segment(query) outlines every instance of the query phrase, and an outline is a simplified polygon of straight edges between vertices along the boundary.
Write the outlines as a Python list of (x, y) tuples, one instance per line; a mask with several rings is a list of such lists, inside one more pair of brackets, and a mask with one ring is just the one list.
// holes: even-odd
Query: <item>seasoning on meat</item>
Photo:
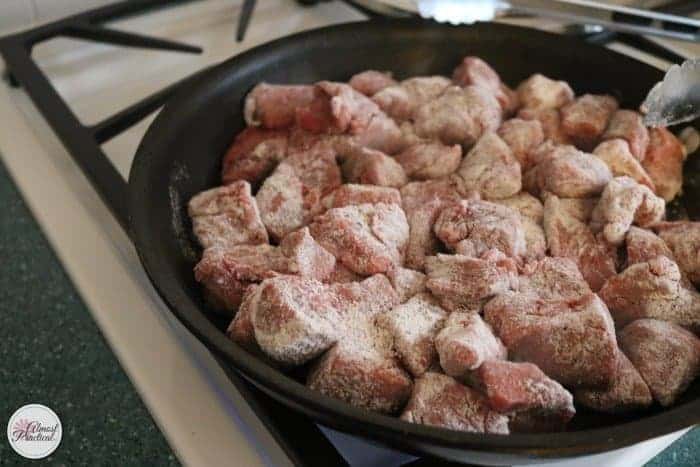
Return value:
[(408, 180), (403, 167), (393, 158), (379, 151), (363, 147), (352, 145), (341, 148), (339, 154), (342, 164), (342, 171), (344, 179), (350, 183), (354, 183), (390, 187), (399, 188), (407, 183)]
[(526, 171), (531, 168), (533, 164), (530, 158), (530, 153), (545, 141), (545, 134), (542, 125), (538, 119), (527, 120), (518, 118), (514, 118), (506, 121), (501, 125), (497, 132), (500, 137), (510, 148), (512, 153), (520, 164), (522, 170)]
[(383, 89), (397, 84), (393, 78), (391, 72), (382, 72), (374, 70), (367, 70), (352, 76), (348, 83), (352, 87), (359, 92), (369, 97), (374, 95)]
[(413, 179), (422, 180), (440, 178), (451, 174), (456, 171), (460, 164), (462, 157), (462, 151), (461, 146), (457, 145), (448, 146), (438, 142), (427, 142), (411, 145), (395, 156), (396, 161), (402, 166), (407, 176)]
[(656, 224), (654, 227), (660, 237), (668, 246), (672, 250), (675, 257), (680, 268), (694, 284), (700, 285), (700, 222), (680, 221), (674, 222), (665, 222)]
[(424, 273), (415, 270), (402, 267), (394, 267), (387, 272), (386, 274), (399, 297), (400, 302), (403, 303), (414, 296), (426, 290), (426, 277)]
[(683, 180), (683, 164), (686, 157), (685, 147), (671, 132), (664, 128), (651, 128), (649, 131), (650, 139), (646, 155), (641, 163), (653, 181), (656, 188), (656, 193), (666, 201), (670, 201), (681, 192)]
[(518, 86), (517, 91), (522, 108), (533, 109), (557, 109), (573, 101), (574, 97), (573, 89), (564, 81), (556, 81), (540, 74), (534, 74), (529, 78)]
[(294, 124), (297, 110), (310, 104), (314, 98), (314, 90), (312, 86), (306, 85), (279, 85), (260, 83), (247, 95), (244, 107), (244, 115), (246, 122), (249, 126), (259, 126), (270, 129), (278, 129), (290, 127)]
[(607, 129), (603, 135), (603, 140), (622, 139), (628, 143), (630, 152), (639, 162), (644, 160), (649, 143), (649, 130), (643, 125), (642, 117), (639, 113), (631, 110), (619, 109), (612, 116)]
[(342, 185), (325, 197), (323, 198), (322, 202), (325, 208), (337, 208), (351, 205), (384, 203), (401, 205), (401, 196), (399, 191), (395, 188), (370, 185), (352, 184), (348, 183)]
[(562, 121), (562, 127), (565, 133), (570, 137), (577, 147), (586, 150), (592, 150), (600, 140), (618, 106), (616, 99), (607, 95), (599, 95), (585, 94), (561, 109)]
[(237, 135), (233, 143), (227, 151), (222, 161), (222, 169), (221, 176), (223, 185), (240, 180), (245, 180), (256, 186), (268, 176), (280, 161), (286, 157), (288, 136), (286, 131), (261, 129), (257, 127), (248, 127)]
[(622, 139), (611, 139), (601, 143), (594, 149), (593, 154), (605, 162), (614, 176), (627, 176), (655, 191), (655, 185), (641, 164), (630, 151), (630, 147), (626, 141)]
[(389, 116), (399, 122), (413, 118), (416, 111), (422, 105), (438, 98), (452, 82), (449, 79), (441, 76), (428, 76), (424, 77), (415, 77), (407, 79), (396, 85), (387, 87), (372, 96), (372, 100)]

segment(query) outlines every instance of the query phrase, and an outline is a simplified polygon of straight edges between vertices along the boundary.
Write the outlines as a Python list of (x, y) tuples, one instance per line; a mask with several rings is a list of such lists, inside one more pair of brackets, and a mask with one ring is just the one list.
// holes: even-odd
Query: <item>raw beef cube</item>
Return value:
[(503, 141), (509, 146), (513, 154), (520, 164), (523, 171), (530, 169), (533, 164), (530, 159), (530, 153), (541, 144), (544, 142), (545, 136), (542, 125), (539, 120), (535, 119), (527, 120), (516, 118), (504, 122), (498, 130), (498, 134)]
[(425, 291), (426, 276), (421, 272), (401, 267), (395, 267), (387, 272), (386, 274), (397, 293), (401, 303), (403, 303), (417, 294)]
[(253, 323), (253, 316), (254, 312), (257, 307), (260, 295), (261, 287), (255, 283), (248, 286), (242, 297), (241, 303), (234, 317), (227, 330), (227, 335), (235, 342), (247, 349), (251, 350), (257, 348)]
[(444, 326), (435, 339), (435, 344), (442, 369), (449, 375), (460, 380), (468, 379), (472, 372), (477, 369), (488, 360), (505, 360), (507, 356), (507, 350), (500, 340), (496, 337), (488, 324), (476, 313), (452, 313), (447, 319)]
[(687, 288), (683, 283), (681, 273), (676, 263), (664, 256), (659, 256), (646, 262), (634, 264), (618, 275), (610, 278), (599, 292), (601, 297), (609, 307), (618, 328), (622, 328), (634, 320), (642, 318), (652, 318), (672, 322), (695, 331), (700, 331), (700, 294), (692, 288)]
[(620, 346), (647, 384), (655, 400), (665, 407), (671, 405), (685, 390), (700, 372), (700, 341), (696, 336), (682, 328), (671, 323), (649, 319), (642, 319), (634, 322), (625, 327), (620, 333)]
[(603, 161), (592, 155), (565, 146), (565, 147), (556, 148), (547, 155), (543, 156), (541, 161), (530, 171), (534, 171), (533, 179), (535, 192), (549, 192), (561, 197), (582, 198), (595, 196), (601, 193), (612, 177), (611, 171)]
[(469, 432), (508, 434), (508, 417), (490, 409), (486, 400), (483, 396), (474, 390), (460, 384), (451, 377), (433, 372), (428, 372), (415, 381), (413, 393), (400, 418), (409, 422)]
[(546, 257), (540, 260), (528, 262), (521, 267), (518, 290), (522, 293), (533, 294), (545, 301), (574, 301), (592, 292), (578, 268), (575, 262), (567, 258)]
[(531, 293), (506, 292), (501, 294), (486, 304), (483, 317), (489, 323), (508, 349), (512, 360), (533, 362), (549, 376), (565, 386), (605, 388), (610, 385), (617, 371), (617, 345), (613, 321), (604, 303), (595, 294), (589, 293), (575, 300), (544, 300)]
[(594, 232), (602, 231), (603, 236), (608, 243), (618, 245), (622, 243), (628, 230), (633, 223), (641, 227), (648, 227), (662, 220), (665, 213), (665, 203), (663, 199), (655, 195), (647, 186), (641, 185), (629, 177), (624, 176), (613, 178), (604, 190), (598, 203), (592, 214), (591, 225)]
[(414, 377), (418, 377), (425, 373), (435, 360), (437, 355), (434, 342), (435, 336), (441, 327), (447, 314), (427, 292), (415, 296), (405, 303), (382, 315), (378, 318), (378, 322), (390, 332), (393, 337), (393, 347), (403, 365)]
[(248, 127), (239, 133), (225, 155), (222, 162), (222, 183), (226, 184), (241, 180), (247, 181), (254, 185), (258, 185), (266, 176), (270, 174), (277, 164), (286, 157), (288, 136), (286, 131), (261, 129), (257, 127)]
[(343, 161), (342, 166), (342, 170), (344, 178), (347, 182), (352, 183), (393, 187), (397, 188), (406, 184), (408, 180), (402, 166), (393, 158), (379, 151), (371, 149), (351, 145), (341, 150), (339, 155)]
[(446, 205), (442, 210), (435, 221), (434, 230), (437, 237), (449, 248), (453, 250), (460, 244), (460, 250), (468, 256), (478, 257), (490, 249), (496, 249), (510, 257), (517, 257), (523, 255), (526, 250), (524, 232), (520, 216), (516, 211), (502, 205), (480, 200), (463, 200)]
[(401, 196), (399, 191), (395, 188), (355, 184), (343, 184), (338, 188), (322, 200), (324, 207), (329, 209), (352, 205), (385, 203), (401, 205)]
[(541, 224), (543, 220), (543, 205), (541, 201), (527, 192), (521, 192), (511, 197), (493, 201), (493, 202), (510, 208), (516, 211), (524, 218), (530, 219), (536, 223)]
[(490, 250), (480, 258), (474, 258), (461, 255), (447, 255), (443, 254), (427, 257), (425, 265), (428, 278), (426, 286), (440, 301), (444, 308), (452, 312), (478, 312), (485, 301), (497, 294), (513, 289), (517, 286), (517, 268), (514, 260), (507, 258), (497, 250)]
[(297, 175), (291, 165), (282, 163), (276, 169), (263, 183), (255, 198), (260, 208), (262, 221), (271, 237), (278, 240), (288, 233), (303, 226), (307, 218), (307, 214), (304, 204), (304, 185)]
[(570, 144), (571, 140), (562, 128), (561, 115), (560, 110), (555, 108), (532, 109), (526, 108), (520, 110), (516, 116), (520, 119), (530, 121), (535, 120), (540, 122), (544, 135), (545, 141), (550, 141), (556, 144), (565, 145)]
[(509, 115), (515, 111), (518, 105), (517, 94), (503, 84), (498, 74), (484, 61), (478, 57), (471, 56), (467, 56), (454, 71), (452, 77), (453, 82), (458, 85), (463, 87), (472, 85), (483, 87), (491, 92), (497, 99), (503, 110), (504, 114)]
[(200, 193), (192, 198), (188, 205), (188, 213), (192, 220), (194, 234), (203, 248), (215, 246), (232, 246), (242, 244), (260, 244), (268, 242), (268, 236), (262, 221), (256, 202), (251, 193), (250, 183), (243, 181), (238, 181), (225, 186), (218, 187)]
[(586, 389), (580, 389), (575, 392), (575, 398), (577, 402), (587, 407), (598, 411), (610, 413), (624, 413), (639, 410), (650, 406), (653, 401), (649, 388), (639, 373), (623, 352), (619, 352), (618, 371), (610, 387), (604, 390)]
[(617, 254), (615, 248), (596, 238), (587, 224), (577, 216), (586, 213), (573, 211), (579, 211), (588, 204), (587, 200), (575, 204), (565, 202), (567, 201), (551, 194), (545, 199), (543, 224), (550, 256), (569, 258), (576, 262), (579, 269), (593, 291), (599, 290), (607, 278), (616, 274), (616, 266)]
[(525, 241), (525, 250), (524, 257), (528, 259), (538, 259), (545, 256), (547, 248), (545, 234), (542, 227), (543, 217), (543, 206), (540, 200), (526, 192), (521, 192), (511, 197), (493, 201), (496, 203), (506, 206), (519, 212), (523, 229)]
[(512, 415), (509, 425), (512, 432), (539, 432), (562, 431), (575, 414), (572, 395), (557, 382), (545, 375), (537, 366), (530, 363), (517, 363), (499, 360), (490, 360), (481, 365), (477, 372), (480, 384), (483, 388), (491, 408), (499, 412)]
[(543, 258), (546, 254), (547, 247), (545, 233), (543, 227), (529, 218), (521, 215), (521, 219), (523, 227), (525, 242), (525, 252), (523, 256), (526, 260), (531, 260)]
[(339, 262), (336, 262), (335, 267), (331, 274), (326, 278), (325, 282), (330, 284), (339, 283), (345, 283), (362, 281), (364, 277), (357, 274), (346, 267)]
[(603, 136), (604, 140), (616, 139), (620, 138), (624, 140), (628, 143), (631, 154), (639, 161), (643, 160), (645, 156), (649, 142), (649, 133), (642, 120), (642, 116), (637, 112), (629, 110), (618, 110), (613, 114), (608, 127)]
[(323, 210), (321, 199), (341, 184), (340, 171), (335, 160), (335, 152), (328, 143), (321, 141), (308, 148), (295, 147), (288, 156), (265, 181), (255, 197), (261, 212), (262, 221), (273, 239), (279, 240), (287, 234), (305, 225), (317, 214)]
[(501, 108), (497, 100), (488, 90), (478, 86), (469, 86), (462, 88), (451, 86), (439, 97), (422, 105), (415, 111), (414, 126), (417, 135), (424, 138), (437, 139), (448, 145), (459, 144), (471, 147), (483, 134), (496, 131), (501, 123)]
[(249, 285), (270, 277), (276, 276), (278, 271), (286, 269), (286, 260), (275, 247), (265, 244), (252, 246), (242, 245), (224, 248), (217, 246), (207, 248), (204, 252), (201, 259), (194, 269), (195, 279), (204, 286), (206, 295), (209, 302), (215, 308), (232, 312), (236, 310), (240, 303), (243, 295)]
[(607, 95), (599, 95), (585, 94), (561, 109), (563, 131), (574, 141), (577, 146), (585, 150), (592, 150), (600, 140), (618, 106), (616, 99)]
[(411, 178), (421, 180), (438, 178), (449, 175), (456, 171), (460, 164), (462, 156), (462, 151), (461, 146), (457, 145), (447, 146), (437, 142), (426, 142), (413, 145), (405, 149), (395, 157), (396, 161), (402, 166), (407, 176)]
[(392, 336), (384, 327), (375, 325), (375, 318), (398, 304), (398, 299), (385, 276), (378, 275), (367, 279), (361, 283), (338, 284), (331, 287), (339, 303), (339, 322), (334, 323), (339, 333), (338, 342), (312, 368), (306, 381), (309, 387), (331, 397), (345, 401), (355, 406), (384, 413), (394, 413), (403, 406), (410, 395), (412, 383), (410, 377), (401, 369), (392, 352)]
[(647, 186), (654, 192), (655, 187), (653, 182), (638, 160), (630, 151), (628, 143), (622, 139), (610, 139), (599, 144), (592, 153), (605, 162), (614, 176), (628, 176), (639, 183)]
[(383, 152), (387, 154), (394, 154), (402, 150), (406, 145), (403, 132), (394, 121), (383, 113), (373, 115), (366, 128), (349, 138), (354, 144)]
[(309, 105), (314, 98), (314, 87), (307, 85), (275, 85), (264, 83), (260, 83), (247, 95), (244, 107), (244, 114), (246, 122), (249, 126), (260, 126), (271, 129), (277, 129), (289, 127), (294, 124), (297, 109)]
[(517, 91), (520, 102), (522, 107), (530, 109), (557, 109), (573, 101), (574, 97), (574, 93), (570, 86), (564, 81), (554, 81), (547, 77), (540, 74), (534, 74), (529, 78), (518, 86)]
[(402, 262), (409, 236), (409, 227), (404, 212), (396, 204), (365, 204), (331, 209), (314, 220), (310, 227), (313, 237), (338, 260), (354, 272), (364, 275), (386, 272)]
[(430, 76), (426, 77), (416, 77), (405, 80), (397, 85), (387, 87), (375, 94), (372, 99), (388, 116), (398, 121), (402, 121), (407, 120), (413, 117), (416, 110), (424, 104), (438, 98), (451, 83), (449, 79), (441, 76)]
[(666, 222), (658, 224), (654, 227), (660, 236), (673, 252), (680, 268), (694, 284), (700, 285), (700, 222), (679, 221), (675, 222)]
[(348, 84), (360, 93), (370, 97), (383, 89), (398, 84), (393, 78), (391, 72), (382, 72), (374, 70), (366, 70), (351, 77)]
[(285, 272), (319, 280), (323, 280), (330, 276), (335, 269), (335, 259), (333, 255), (327, 251), (316, 242), (310, 234), (308, 228), (305, 227), (285, 236), (280, 243), (280, 249), (282, 253), (288, 260), (287, 270)]
[(421, 182), (413, 182), (406, 185), (401, 189), (402, 201), (402, 206), (406, 214), (410, 228), (410, 235), (406, 255), (406, 266), (416, 269), (422, 269), (424, 264), (424, 258), (437, 252), (440, 243), (433, 233), (433, 226), (440, 211), (445, 204), (455, 200), (461, 199), (456, 183), (450, 179), (440, 179)]
[(481, 197), (488, 199), (503, 199), (514, 195), (522, 189), (521, 168), (519, 163), (508, 146), (496, 133), (485, 133), (463, 159), (457, 173), (462, 183), (462, 191), (474, 190), (480, 193)]
[(658, 236), (651, 231), (633, 226), (629, 230), (626, 236), (627, 266), (635, 264), (646, 262), (660, 256), (664, 256), (668, 258), (672, 261), (677, 262), (673, 253), (666, 243)]
[(641, 163), (653, 181), (656, 188), (656, 193), (666, 201), (670, 201), (681, 192), (683, 180), (683, 164), (686, 157), (686, 151), (683, 145), (671, 132), (664, 128), (651, 128), (649, 131), (650, 139), (646, 155)]

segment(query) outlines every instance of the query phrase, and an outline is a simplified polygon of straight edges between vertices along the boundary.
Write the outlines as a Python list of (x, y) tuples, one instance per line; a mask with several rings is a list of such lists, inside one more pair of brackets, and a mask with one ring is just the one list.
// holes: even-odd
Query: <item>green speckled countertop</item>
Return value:
[[(29, 465), (30, 461), (20, 457), (10, 448), (4, 432), (8, 418), (17, 408), (28, 403), (42, 403), (52, 408), (61, 418), (64, 432), (61, 444), (54, 454), (42, 461), (31, 461), (31, 464), (109, 466), (142, 465), (146, 466), (179, 465), (177, 460), (105, 341), (1, 163), (0, 165), (0, 335), (0, 465)], [(700, 465), (700, 429), (695, 429), (649, 463), (650, 467), (696, 467)]]

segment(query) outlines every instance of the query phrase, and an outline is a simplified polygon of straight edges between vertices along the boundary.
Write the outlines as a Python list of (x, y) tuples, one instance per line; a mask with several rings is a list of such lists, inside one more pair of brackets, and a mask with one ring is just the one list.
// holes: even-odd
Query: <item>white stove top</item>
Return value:
[[(233, 459), (237, 465), (291, 465), (288, 459), (212, 358), (208, 351), (179, 324), (155, 293), (141, 267), (131, 243), (22, 90), (13, 89), (3, 82), (0, 88), (0, 155), (103, 333), (181, 462), (190, 466), (229, 465)], [(36, 47), (35, 56), (62, 96), (84, 123), (93, 123), (199, 69), (271, 39), (304, 29), (363, 19), (355, 10), (337, 1), (305, 9), (288, 0), (260, 0), (243, 44), (232, 40), (241, 0), (209, 0), (191, 3), (114, 23), (118, 27), (203, 46), (205, 53), (198, 55), (126, 49), (60, 39)], [(681, 432), (618, 451), (555, 465), (635, 466), (643, 464), (680, 436)], [(412, 457), (377, 448), (345, 435), (331, 433), (331, 439), (353, 465), (398, 466)], [(106, 144), (104, 150), (125, 177), (137, 145), (152, 119), (148, 119)]]

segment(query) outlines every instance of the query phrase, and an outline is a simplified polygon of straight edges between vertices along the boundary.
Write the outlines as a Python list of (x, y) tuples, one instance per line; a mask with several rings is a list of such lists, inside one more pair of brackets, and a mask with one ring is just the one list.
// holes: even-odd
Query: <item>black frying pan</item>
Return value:
[[(496, 24), (455, 27), (408, 20), (394, 20), (333, 26), (284, 38), (254, 49), (212, 68), (168, 103), (148, 131), (136, 155), (130, 175), (130, 225), (138, 252), (151, 281), (175, 315), (204, 343), (270, 396), (330, 427), (410, 451), (471, 463), (502, 464), (522, 463), (584, 455), (618, 448), (687, 427), (700, 421), (700, 383), (696, 382), (673, 409), (655, 409), (624, 418), (581, 412), (568, 432), (551, 434), (517, 434), (506, 436), (465, 433), (412, 424), (356, 408), (308, 390), (302, 383), (262, 362), (228, 339), (219, 320), (208, 311), (192, 272), (198, 254), (186, 213), (186, 202), (196, 193), (219, 184), (220, 159), (236, 133), (243, 129), (242, 105), (245, 94), (259, 81), (278, 83), (311, 83), (322, 79), (343, 80), (364, 69), (392, 70), (398, 78), (432, 74), (448, 74), (468, 54), (484, 57), (511, 86), (537, 72), (568, 81), (576, 92), (613, 93), (624, 107), (636, 108), (653, 84), (663, 78), (659, 70), (612, 51), (571, 38), (523, 28)], [(683, 200), (690, 213), (697, 216), (698, 188), (689, 187)], [(698, 169), (686, 167), (688, 174)]]

